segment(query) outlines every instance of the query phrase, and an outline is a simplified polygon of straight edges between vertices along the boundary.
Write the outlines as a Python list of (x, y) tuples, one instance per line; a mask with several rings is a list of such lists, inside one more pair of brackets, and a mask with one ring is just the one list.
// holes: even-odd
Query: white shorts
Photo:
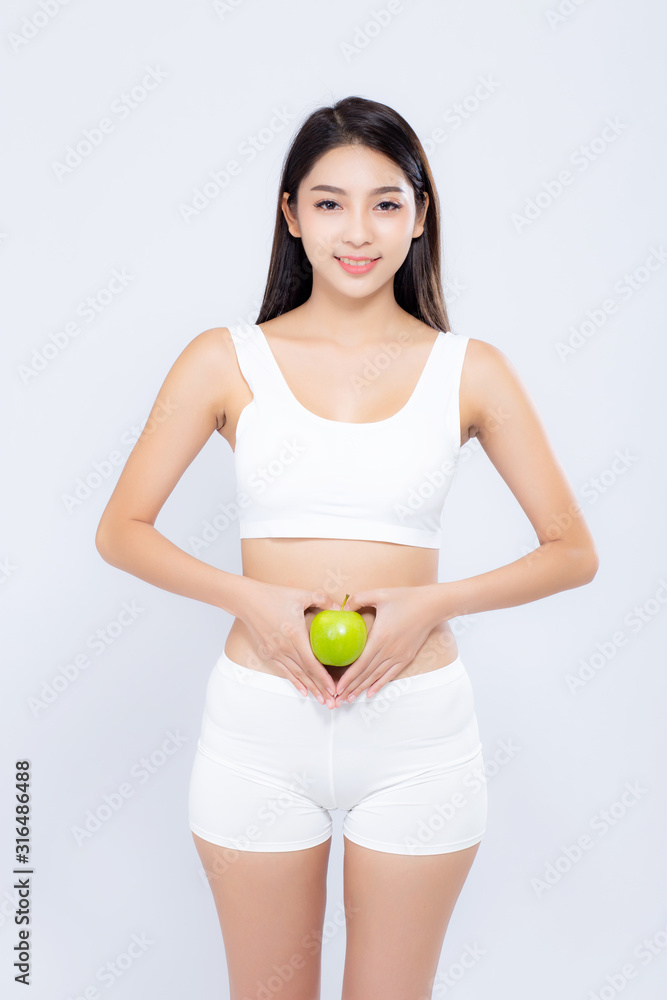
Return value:
[(331, 809), (345, 810), (342, 834), (361, 846), (389, 853), (427, 855), (457, 851), (480, 842), (486, 828), (487, 788), (471, 682), (460, 657), (440, 669), (388, 682), (369, 699), (365, 690), (355, 701), (330, 709), (311, 694), (301, 695), (289, 679), (236, 664), (223, 652), (213, 669), (207, 685), (202, 725), (191, 774), (188, 805), (190, 830), (210, 842), (233, 849), (264, 852), (300, 850), (321, 844), (332, 835)]

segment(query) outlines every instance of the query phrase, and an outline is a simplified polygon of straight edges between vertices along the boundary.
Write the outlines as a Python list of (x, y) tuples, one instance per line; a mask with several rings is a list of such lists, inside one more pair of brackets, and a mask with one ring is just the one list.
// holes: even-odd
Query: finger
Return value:
[(388, 682), (394, 680), (401, 671), (405, 665), (402, 661), (395, 664), (387, 670), (381, 676), (371, 683), (367, 689), (367, 697), (371, 697), (376, 694)]
[(335, 687), (335, 693), (338, 698), (342, 697), (350, 692), (352, 685), (359, 683), (360, 678), (366, 677), (366, 667), (368, 660), (363, 663), (358, 662), (363, 658), (359, 657), (341, 676), (338, 680)]
[(288, 663), (275, 657), (273, 659), (283, 671), (287, 677), (293, 684), (299, 693), (306, 697), (309, 691), (317, 697), (318, 691), (313, 689), (312, 681), (309, 685), (307, 676), (298, 670), (296, 662), (292, 661)]
[(356, 610), (361, 607), (375, 606), (375, 602), (373, 599), (375, 595), (375, 591), (367, 591), (365, 592), (359, 592), (350, 596), (347, 601), (346, 606), (347, 610)]
[(311, 603), (305, 607), (307, 608), (314, 607), (324, 610), (334, 608), (335, 604), (331, 595), (323, 591), (313, 591), (310, 595)]
[[(287, 662), (281, 664), (301, 683), (295, 685), (300, 692), (305, 695), (309, 690), (323, 705), (329, 697), (333, 699), (335, 692), (332, 678), (315, 657), (310, 648), (309, 638), (304, 644), (300, 639), (301, 630), (296, 628), (292, 623), (286, 623), (281, 630), (282, 634), (292, 640), (290, 652), (283, 651), (282, 655)], [(303, 686), (308, 690), (303, 692)]]
[(314, 695), (321, 704), (325, 703), (326, 697), (333, 697), (323, 693), (318, 686), (316, 682), (303, 668), (296, 658), (287, 653), (282, 653), (283, 659), (274, 658), (300, 693), (305, 697), (309, 692)]
[(341, 700), (349, 700), (351, 696), (357, 697), (365, 690), (369, 690), (374, 684), (373, 693), (377, 690), (377, 682), (382, 681), (383, 684), (386, 679), (392, 679), (389, 677), (385, 678), (385, 674), (393, 668), (386, 666), (391, 662), (389, 658), (385, 657), (375, 667), (371, 664), (366, 672), (356, 681), (347, 688), (346, 693), (339, 696)]
[(347, 686), (344, 691), (337, 692), (337, 702), (347, 700), (353, 696), (356, 698), (372, 681), (372, 676), (369, 671), (365, 671)]
[(311, 674), (307, 669), (299, 668), (298, 676), (302, 683), (307, 686), (309, 691), (316, 697), (320, 704), (333, 703), (335, 696), (335, 690), (331, 676), (328, 672), (323, 669), (320, 664), (320, 669), (315, 668)]
[(345, 701), (356, 700), (365, 690), (368, 698), (374, 697), (381, 688), (389, 681), (393, 680), (399, 670), (393, 668), (385, 673), (378, 675), (377, 672), (364, 678), (358, 687), (348, 693), (347, 697), (341, 700)]
[(338, 680), (336, 690), (336, 694), (340, 696), (350, 693), (354, 685), (358, 685), (360, 678), (364, 678), (378, 666), (382, 647), (381, 639), (375, 638), (373, 642), (369, 641), (359, 656)]
[(304, 671), (304, 684), (306, 681), (306, 677), (317, 686), (318, 691), (322, 694), (325, 702), (328, 699), (334, 699), (336, 691), (334, 681), (330, 673), (325, 667), (315, 656), (308, 642), (308, 645), (299, 651), (300, 659), (300, 665)]

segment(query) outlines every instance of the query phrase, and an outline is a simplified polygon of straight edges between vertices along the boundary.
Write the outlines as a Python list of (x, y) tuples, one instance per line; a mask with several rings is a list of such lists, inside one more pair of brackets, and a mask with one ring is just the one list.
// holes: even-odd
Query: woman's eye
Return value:
[[(390, 201), (382, 201), (378, 207), (383, 206), (390, 206), (390, 210), (394, 211), (401, 208), (400, 204)], [(324, 208), (324, 206), (335, 206), (338, 204), (332, 200), (324, 200), (319, 202), (314, 206), (317, 208)]]

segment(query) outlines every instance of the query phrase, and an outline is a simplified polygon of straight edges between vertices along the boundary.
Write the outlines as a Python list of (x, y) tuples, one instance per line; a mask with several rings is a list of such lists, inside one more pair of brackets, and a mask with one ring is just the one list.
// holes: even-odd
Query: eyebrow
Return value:
[[(393, 192), (405, 193), (404, 188), (396, 186), (380, 186), (369, 191), (369, 195), (373, 196), (386, 193)], [(309, 190), (314, 191), (318, 191), (316, 190), (326, 191), (342, 195), (347, 195), (348, 193), (343, 189), (335, 186), (327, 185), (316, 185)]]

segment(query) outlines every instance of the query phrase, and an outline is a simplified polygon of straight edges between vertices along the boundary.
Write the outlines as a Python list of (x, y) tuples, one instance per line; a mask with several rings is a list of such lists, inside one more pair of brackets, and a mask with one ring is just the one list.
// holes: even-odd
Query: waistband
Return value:
[[(372, 705), (377, 698), (392, 691), (403, 694), (424, 690), (450, 683), (468, 674), (459, 655), (455, 660), (441, 667), (426, 672), (388, 681), (369, 700), (366, 689), (351, 703), (344, 703), (350, 707), (367, 700)], [(214, 667), (223, 675), (242, 684), (306, 700), (305, 696), (300, 693), (289, 678), (257, 670), (235, 662), (223, 651)]]

